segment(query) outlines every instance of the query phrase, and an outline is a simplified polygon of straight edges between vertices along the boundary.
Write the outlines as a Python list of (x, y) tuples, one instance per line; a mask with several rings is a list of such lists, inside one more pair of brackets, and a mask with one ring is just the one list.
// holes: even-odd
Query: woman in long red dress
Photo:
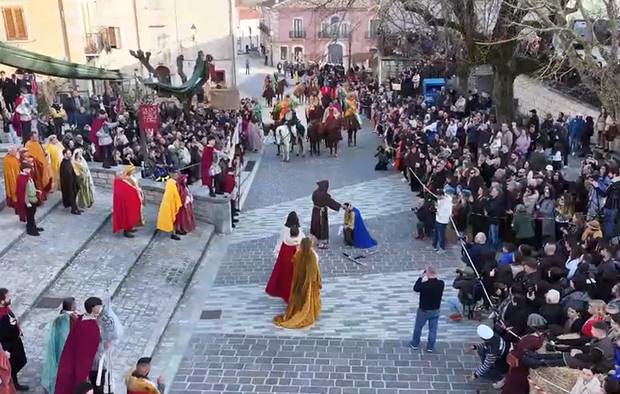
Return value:
[(191, 232), (196, 229), (193, 210), (193, 197), (187, 185), (187, 175), (181, 175), (177, 178), (176, 182), (182, 205), (177, 214), (175, 220), (175, 224), (180, 231), (181, 235)]
[(288, 303), (291, 287), (293, 272), (293, 258), (304, 235), (300, 229), (298, 216), (295, 212), (291, 212), (288, 217), (277, 244), (274, 253), (277, 257), (273, 270), (265, 290), (270, 296), (281, 298)]

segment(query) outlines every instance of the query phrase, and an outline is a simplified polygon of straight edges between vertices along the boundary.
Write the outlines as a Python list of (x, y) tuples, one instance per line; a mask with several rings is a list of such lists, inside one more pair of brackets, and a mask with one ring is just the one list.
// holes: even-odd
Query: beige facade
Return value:
[(233, 13), (232, 22), (236, 28), (236, 12), (233, 0), (0, 0), (3, 27), (0, 32), (0, 40), (27, 50), (78, 63), (86, 63), (107, 68), (117, 68), (128, 74), (144, 72), (137, 60), (128, 54), (130, 49), (152, 52), (151, 63), (154, 67), (165, 66), (170, 70), (174, 82), (177, 73), (176, 58), (181, 53), (185, 58), (185, 72), (190, 75), (197, 52), (201, 50), (214, 56), (216, 68), (224, 70), (229, 83), (232, 75), (236, 39), (231, 36), (231, 8)]

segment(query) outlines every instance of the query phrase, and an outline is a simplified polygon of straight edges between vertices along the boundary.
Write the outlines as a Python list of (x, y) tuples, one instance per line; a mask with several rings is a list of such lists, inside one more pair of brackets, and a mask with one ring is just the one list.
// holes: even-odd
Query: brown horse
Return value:
[(306, 86), (305, 91), (305, 98), (306, 102), (310, 102), (311, 97), (317, 96), (318, 98), (319, 91), (319, 87), (314, 84), (311, 83)]
[(304, 82), (297, 84), (293, 92), (293, 94), (298, 100), (300, 104), (304, 104), (306, 95), (304, 94), (307, 88)]
[(349, 115), (344, 118), (344, 127), (347, 129), (348, 143), (349, 148), (353, 144), (354, 147), (356, 147), (356, 140), (357, 132), (360, 128), (360, 125), (355, 115)]
[(338, 157), (338, 145), (342, 137), (342, 132), (343, 118), (336, 118), (338, 119), (327, 120), (324, 126), (326, 137), (326, 142), (328, 147), (330, 151), (330, 156)]
[(276, 87), (276, 94), (277, 100), (282, 100), (284, 96), (284, 92), (285, 88), (289, 86), (288, 83), (284, 77), (283, 79), (279, 80)]
[(314, 109), (308, 112), (308, 127), (307, 136), (310, 143), (310, 156), (315, 155), (320, 156), (320, 144), (321, 140), (325, 139), (325, 131), (322, 123), (322, 119), (324, 111), (323, 107), (319, 106)]

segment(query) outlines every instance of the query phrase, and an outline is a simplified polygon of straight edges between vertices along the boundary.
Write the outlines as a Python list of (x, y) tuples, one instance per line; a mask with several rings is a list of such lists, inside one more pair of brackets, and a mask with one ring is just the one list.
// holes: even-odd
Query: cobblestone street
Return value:
[[(477, 363), (471, 355), (464, 355), (464, 348), (476, 340), (474, 322), (451, 323), (445, 318), (450, 311), (445, 299), (457, 295), (451, 286), (455, 270), (460, 264), (456, 247), (443, 256), (427, 251), (428, 243), (414, 240), (415, 218), (411, 210), (414, 196), (398, 174), (374, 172), (374, 152), (380, 141), (368, 128), (358, 134), (358, 146), (349, 148), (342, 143), (339, 157), (292, 157), (290, 163), (281, 163), (274, 146), (266, 146), (235, 231), (229, 237), (216, 237), (155, 354), (157, 372), (172, 380), (170, 394), (274, 393), (377, 394), (443, 393), (472, 394), (487, 387), (465, 382)], [(331, 195), (339, 202), (351, 202), (360, 209), (370, 233), (379, 243), (377, 253), (363, 260), (365, 267), (344, 258), (342, 252), (351, 252), (338, 233), (343, 213), (330, 213), (331, 249), (318, 251), (323, 283), (321, 294), (323, 309), (316, 325), (304, 330), (285, 330), (272, 325), (271, 319), (285, 310), (284, 303), (265, 294), (264, 289), (274, 264), (273, 249), (287, 214), (294, 209), (299, 214), (303, 229), (307, 234), (311, 207), (310, 195), (320, 179), (329, 179)], [(412, 350), (409, 346), (418, 299), (412, 290), (413, 283), (428, 265), (436, 266), (446, 285), (436, 352), (432, 354)]]

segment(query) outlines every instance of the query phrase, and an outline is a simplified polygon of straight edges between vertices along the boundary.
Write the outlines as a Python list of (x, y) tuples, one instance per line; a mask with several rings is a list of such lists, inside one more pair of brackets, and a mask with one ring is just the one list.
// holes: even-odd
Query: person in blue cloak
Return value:
[(345, 243), (347, 246), (351, 246), (362, 249), (368, 249), (377, 245), (377, 243), (370, 235), (366, 228), (362, 217), (358, 209), (348, 203), (343, 204), (345, 208), (344, 221), (344, 233)]

